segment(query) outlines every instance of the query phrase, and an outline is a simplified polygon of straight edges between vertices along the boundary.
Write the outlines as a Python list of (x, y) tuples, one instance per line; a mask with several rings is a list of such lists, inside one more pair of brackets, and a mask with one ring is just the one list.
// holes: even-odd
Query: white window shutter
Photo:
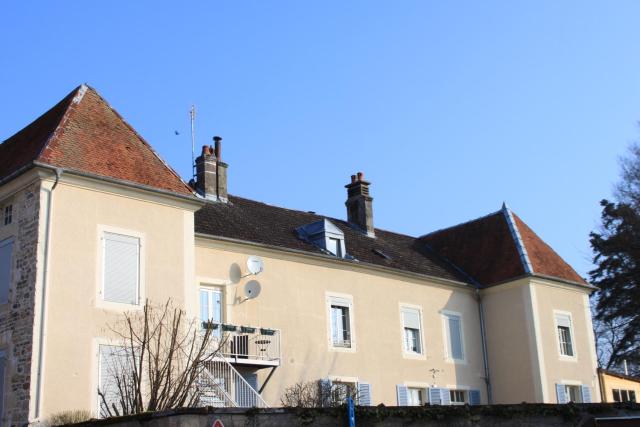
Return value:
[(331, 395), (332, 381), (328, 379), (319, 380), (320, 401), (321, 407), (329, 407), (331, 404)]
[[(119, 410), (121, 409), (120, 398), (120, 391), (118, 387), (116, 378), (118, 378), (123, 372), (127, 363), (126, 353), (122, 347), (110, 345), (99, 345), (99, 389), (105, 396), (106, 405), (111, 409), (114, 404)], [(108, 416), (108, 412), (104, 408), (102, 400), (99, 396), (98, 404), (100, 417), (104, 417)]]
[(402, 308), (402, 314), (404, 326), (406, 328), (410, 328), (419, 330), (421, 329), (420, 320), (420, 315), (419, 310), (410, 308)]
[(591, 395), (590, 387), (588, 386), (583, 385), (581, 388), (582, 394), (582, 402), (585, 403), (590, 403), (592, 402)]
[(451, 405), (451, 401), (450, 390), (445, 388), (441, 388), (443, 389), (440, 389), (441, 393), (441, 404), (444, 405)]
[(442, 393), (440, 388), (430, 388), (429, 391), (429, 403), (432, 405), (442, 405)]
[(462, 340), (461, 325), (461, 320), (459, 316), (451, 315), (448, 316), (448, 320), (450, 347), (450, 354), (449, 356), (453, 359), (464, 359)]
[(371, 386), (369, 383), (365, 383), (359, 382), (357, 386), (358, 386), (358, 405), (363, 406), (372, 406), (371, 390)]
[(397, 392), (397, 405), (400, 406), (408, 406), (408, 390), (406, 386), (401, 384), (396, 386)]
[(567, 399), (565, 387), (563, 384), (556, 384), (556, 390), (558, 403), (561, 404), (567, 403)]
[(13, 240), (6, 240), (0, 243), (0, 303), (4, 303), (8, 302), (9, 288), (10, 290), (12, 271), (12, 264)]
[(140, 248), (140, 241), (138, 238), (111, 233), (105, 233), (103, 242), (104, 244), (104, 267), (103, 299), (107, 301), (128, 304), (138, 304), (139, 284)]
[(569, 315), (561, 314), (556, 314), (556, 321), (558, 326), (570, 328), (571, 326), (571, 319)]

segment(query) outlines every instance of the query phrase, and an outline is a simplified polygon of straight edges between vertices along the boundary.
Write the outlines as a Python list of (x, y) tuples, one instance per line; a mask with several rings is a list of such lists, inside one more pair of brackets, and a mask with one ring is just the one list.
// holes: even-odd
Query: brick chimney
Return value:
[(345, 204), (347, 208), (347, 214), (348, 222), (365, 233), (370, 237), (375, 237), (373, 222), (373, 218), (372, 203), (373, 199), (369, 194), (369, 188), (370, 182), (364, 181), (364, 175), (361, 171), (355, 175), (351, 175), (351, 182), (344, 187), (348, 189), (348, 198)]
[(195, 161), (196, 165), (196, 175), (195, 188), (198, 193), (208, 199), (226, 203), (228, 201), (227, 184), (227, 171), (228, 165), (221, 160), (221, 144), (222, 138), (218, 136), (213, 137), (214, 146), (203, 146), (201, 156), (197, 157)]

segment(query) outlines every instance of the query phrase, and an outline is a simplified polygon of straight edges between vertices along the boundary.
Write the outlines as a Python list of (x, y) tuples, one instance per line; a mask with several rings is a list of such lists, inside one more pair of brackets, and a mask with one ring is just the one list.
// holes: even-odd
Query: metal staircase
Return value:
[(258, 391), (235, 369), (233, 365), (226, 360), (219, 352), (216, 352), (211, 359), (205, 362), (199, 379), (197, 385), (200, 396), (200, 406), (227, 407), (251, 407), (264, 408), (268, 407)]

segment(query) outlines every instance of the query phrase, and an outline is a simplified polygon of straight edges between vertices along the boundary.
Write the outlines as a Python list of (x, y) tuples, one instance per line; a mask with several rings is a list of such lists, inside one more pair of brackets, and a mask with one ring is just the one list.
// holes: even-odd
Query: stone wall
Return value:
[[(384, 407), (356, 407), (356, 426), (383, 426), (388, 427), (415, 426), (438, 427), (450, 426), (457, 427), (468, 426), (487, 427), (492, 426), (509, 427), (550, 426), (554, 427), (589, 426), (595, 425), (594, 418), (619, 417), (637, 417), (640, 423), (640, 406), (636, 404), (619, 405), (603, 404), (554, 405), (546, 404), (522, 404), (518, 405), (468, 406)], [(326, 427), (333, 426), (348, 426), (345, 408), (309, 409), (231, 409), (196, 408), (102, 420), (97, 420), (76, 424), (77, 427), (211, 427), (217, 419), (226, 427), (250, 426), (257, 427), (296, 426)]]
[(13, 247), (13, 257), (12, 286), (9, 291), (8, 304), (0, 310), (0, 347), (6, 354), (4, 417), (0, 422), (1, 426), (23, 426), (28, 423), (30, 398), (32, 350), (34, 326), (35, 288), (37, 274), (36, 267), (38, 247), (40, 199), (40, 183), (35, 183), (12, 196), (13, 214), (12, 224), (2, 234), (10, 233), (14, 240)]

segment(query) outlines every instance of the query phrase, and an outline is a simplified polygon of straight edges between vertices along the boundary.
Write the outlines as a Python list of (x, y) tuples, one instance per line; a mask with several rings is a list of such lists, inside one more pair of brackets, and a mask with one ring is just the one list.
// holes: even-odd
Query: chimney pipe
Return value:
[(364, 181), (364, 175), (361, 171), (355, 175), (351, 175), (351, 183), (344, 186), (348, 191), (348, 198), (344, 205), (347, 207), (347, 217), (349, 223), (370, 237), (375, 237), (375, 230), (373, 224), (373, 218), (372, 203), (373, 199), (369, 194), (369, 188), (370, 182)]
[(218, 136), (213, 137), (214, 145), (204, 145), (202, 148), (202, 155), (195, 159), (196, 167), (196, 177), (195, 188), (197, 192), (209, 200), (224, 202), (228, 202), (227, 185), (227, 171), (228, 165), (221, 160), (221, 144), (222, 138)]

